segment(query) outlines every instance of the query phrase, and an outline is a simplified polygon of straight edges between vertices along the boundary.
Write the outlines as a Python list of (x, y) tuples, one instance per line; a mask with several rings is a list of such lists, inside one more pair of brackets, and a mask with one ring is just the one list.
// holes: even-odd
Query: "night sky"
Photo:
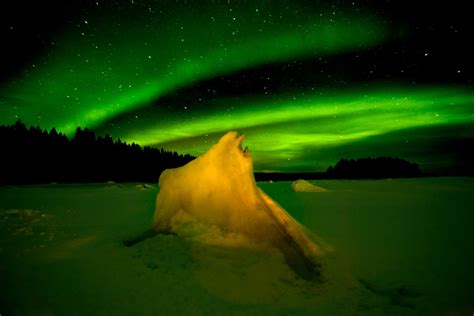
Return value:
[(245, 145), (250, 147), (257, 171), (322, 171), (342, 157), (395, 156), (417, 162), (424, 171), (454, 174), (474, 174), (474, 115), (472, 11), (462, 2), (451, 1), (435, 4), (431, 2), (377, 1), (190, 1), (141, 0), (113, 1), (4, 1), (0, 10), (2, 47), (0, 93), (0, 124), (11, 124), (18, 120), (47, 129), (54, 127), (70, 136), (78, 126), (91, 128), (99, 134), (108, 133), (121, 140), (199, 155), (228, 130), (237, 130), (246, 134)]

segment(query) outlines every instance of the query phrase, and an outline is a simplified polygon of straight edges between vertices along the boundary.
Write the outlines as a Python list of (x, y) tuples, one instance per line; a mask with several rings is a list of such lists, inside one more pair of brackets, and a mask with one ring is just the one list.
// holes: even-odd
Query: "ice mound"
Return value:
[(147, 184), (140, 184), (136, 185), (136, 188), (140, 190), (149, 190), (153, 188), (151, 185)]
[(327, 189), (317, 186), (306, 180), (299, 179), (299, 180), (294, 181), (292, 184), (292, 189), (296, 192), (329, 192)]
[(287, 264), (300, 276), (307, 279), (319, 276), (318, 258), (330, 249), (321, 242), (316, 243), (299, 223), (257, 186), (254, 178), (252, 157), (248, 148), (242, 149), (243, 136), (235, 132), (228, 132), (204, 154), (181, 168), (165, 170), (159, 178), (160, 191), (157, 197), (155, 214), (153, 220), (153, 229), (158, 232), (169, 232), (206, 243), (229, 247), (262, 247), (277, 248), (283, 255)]

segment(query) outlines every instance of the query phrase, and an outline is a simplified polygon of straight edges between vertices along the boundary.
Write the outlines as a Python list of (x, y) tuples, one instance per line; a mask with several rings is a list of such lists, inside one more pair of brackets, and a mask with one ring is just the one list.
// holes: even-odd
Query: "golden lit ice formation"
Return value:
[(226, 245), (238, 240), (241, 247), (243, 238), (248, 243), (276, 247), (283, 254), (288, 265), (303, 278), (313, 278), (319, 276), (319, 266), (316, 260), (329, 249), (322, 243), (316, 243), (299, 223), (257, 186), (254, 178), (252, 157), (248, 148), (242, 149), (243, 135), (231, 131), (226, 134), (203, 155), (179, 168), (165, 170), (159, 178), (160, 191), (157, 198), (153, 226), (157, 232), (172, 232), (182, 236), (200, 235), (199, 241), (213, 243), (208, 232), (218, 230), (221, 236), (229, 236)]

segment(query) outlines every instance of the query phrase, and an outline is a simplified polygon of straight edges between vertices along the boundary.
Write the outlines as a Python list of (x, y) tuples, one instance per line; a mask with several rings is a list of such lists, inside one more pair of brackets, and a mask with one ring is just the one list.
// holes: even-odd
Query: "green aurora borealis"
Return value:
[(474, 94), (469, 86), (454, 86), (443, 84), (412, 85), (396, 81), (386, 81), (373, 84), (355, 83), (343, 88), (330, 89), (316, 85), (268, 95), (245, 95), (193, 101), (168, 107), (160, 100), (201, 82), (266, 65), (368, 50), (403, 35), (403, 26), (389, 25), (369, 10), (344, 10), (312, 9), (289, 2), (232, 5), (213, 3), (205, 6), (196, 2), (178, 5), (168, 2), (148, 4), (138, 3), (125, 8), (100, 5), (66, 25), (34, 63), (0, 87), (0, 124), (10, 124), (20, 118), (26, 123), (49, 129), (53, 127), (71, 136), (77, 126), (93, 128), (100, 134), (107, 133), (129, 142), (160, 147), (198, 155), (228, 130), (238, 130), (246, 133), (246, 144), (251, 148), (256, 170), (289, 171), (321, 171), (342, 157), (393, 155), (415, 160), (427, 169), (446, 168), (457, 161), (449, 154), (433, 153), (433, 146), (439, 146), (453, 137), (472, 137), (474, 118)]
[[(288, 96), (279, 96), (278, 101), (267, 98), (247, 100), (219, 100), (202, 113), (196, 114), (192, 111), (180, 115), (178, 120), (170, 120), (174, 111), (168, 112), (162, 109), (156, 109), (153, 114), (147, 113), (139, 124), (130, 124), (126, 130), (116, 129), (113, 134), (133, 142), (167, 148), (198, 155), (203, 152), (224, 133), (229, 130), (239, 130), (246, 134), (246, 143), (250, 148), (256, 161), (256, 170), (280, 170), (280, 165), (291, 166), (298, 170), (321, 170), (339, 158), (336, 150), (358, 142), (363, 150), (374, 139), (384, 139), (384, 135), (409, 130), (426, 128), (433, 130), (445, 126), (461, 126), (474, 123), (474, 94), (461, 89), (430, 87), (417, 89), (391, 86), (370, 90), (360, 88), (345, 92), (339, 91), (334, 95), (327, 93), (325, 97), (308, 94), (301, 100)], [(382, 146), (375, 151), (362, 151), (361, 155), (399, 155), (406, 146), (398, 145), (394, 147)], [(415, 142), (420, 135), (403, 135), (403, 143)], [(227, 107), (234, 109), (229, 111), (221, 111)], [(422, 157), (415, 157), (427, 164)], [(117, 126), (128, 125), (125, 121)], [(388, 142), (386, 146), (395, 146)]]

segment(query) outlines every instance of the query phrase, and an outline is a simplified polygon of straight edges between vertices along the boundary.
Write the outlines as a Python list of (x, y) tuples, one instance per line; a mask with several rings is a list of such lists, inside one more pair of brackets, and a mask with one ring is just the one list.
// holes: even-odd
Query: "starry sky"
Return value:
[(305, 172), (323, 171), (342, 157), (350, 158), (391, 155), (417, 162), (424, 171), (448, 174), (474, 174), (474, 100), (472, 56), (472, 21), (466, 4), (454, 1), (448, 3), (377, 1), (231, 1), (154, 0), (70, 1), (47, 0), (43, 1), (18, 1), (2, 5), (1, 16), (2, 57), (0, 63), (0, 124), (11, 124), (20, 118), (27, 124), (49, 129), (53, 127), (71, 136), (78, 126), (91, 128), (98, 134), (108, 134), (129, 142), (199, 155), (228, 130), (237, 130), (246, 134), (245, 145), (250, 147), (256, 171)]

